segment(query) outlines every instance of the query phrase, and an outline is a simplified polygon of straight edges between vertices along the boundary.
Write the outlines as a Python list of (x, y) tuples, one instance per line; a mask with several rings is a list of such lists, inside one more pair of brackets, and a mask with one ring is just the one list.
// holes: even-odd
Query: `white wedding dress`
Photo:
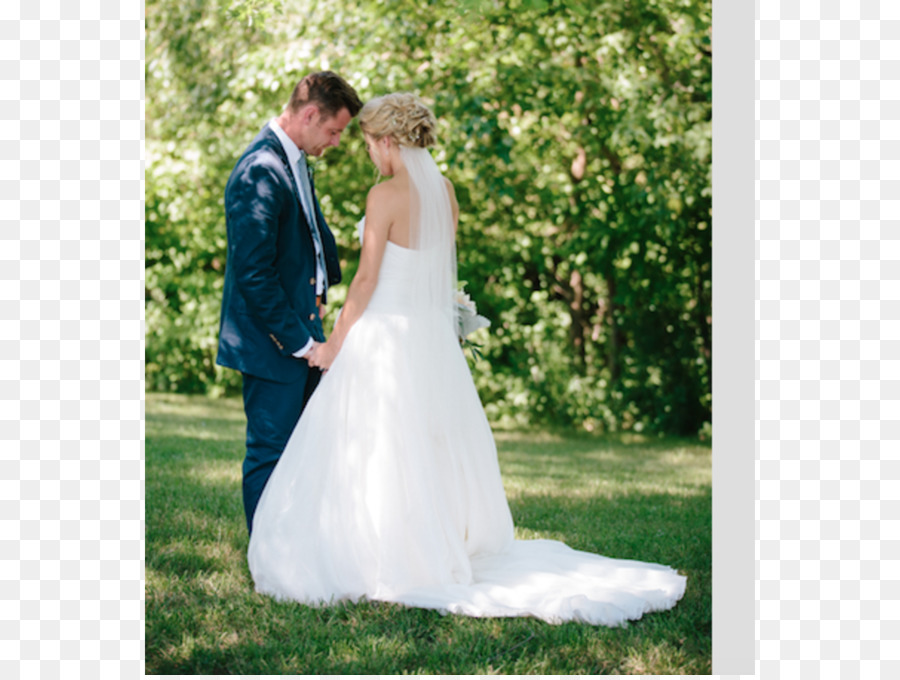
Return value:
[(314, 393), (264, 491), (255, 514), (247, 557), (257, 592), (313, 605), (364, 598), (478, 617), (534, 616), (553, 624), (571, 620), (616, 626), (651, 611), (669, 609), (682, 597), (687, 579), (669, 567), (627, 560), (617, 560), (575, 550), (552, 540), (515, 540), (513, 524), (501, 480), (495, 444), (453, 325), (445, 310), (422, 310), (415, 302), (423, 274), (416, 262), (424, 253), (387, 242), (376, 290), (362, 317), (352, 326), (336, 359)]

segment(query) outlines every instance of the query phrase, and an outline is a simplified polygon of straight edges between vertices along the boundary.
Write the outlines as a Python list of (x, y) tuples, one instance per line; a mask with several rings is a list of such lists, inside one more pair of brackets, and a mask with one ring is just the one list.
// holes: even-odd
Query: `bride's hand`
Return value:
[(317, 367), (325, 371), (329, 370), (333, 362), (337, 352), (332, 343), (326, 342), (313, 347), (315, 348), (310, 352), (308, 360), (310, 366)]

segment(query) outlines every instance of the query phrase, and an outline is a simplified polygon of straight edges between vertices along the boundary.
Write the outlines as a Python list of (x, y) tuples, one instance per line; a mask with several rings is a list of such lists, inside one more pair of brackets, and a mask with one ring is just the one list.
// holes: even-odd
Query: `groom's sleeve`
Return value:
[(230, 233), (227, 266), (234, 266), (235, 282), (247, 305), (249, 312), (260, 321), (281, 354), (288, 356), (309, 343), (311, 335), (292, 307), (282, 286), (276, 269), (278, 222), (285, 193), (271, 162), (260, 156), (249, 159), (245, 167), (240, 168), (225, 197), (226, 218), (230, 225)]

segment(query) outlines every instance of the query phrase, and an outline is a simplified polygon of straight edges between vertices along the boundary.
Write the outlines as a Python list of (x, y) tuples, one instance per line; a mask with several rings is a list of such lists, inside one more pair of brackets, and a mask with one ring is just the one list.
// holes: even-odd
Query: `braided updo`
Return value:
[(388, 136), (401, 146), (428, 148), (436, 142), (436, 120), (434, 115), (416, 95), (409, 93), (391, 93), (368, 101), (360, 112), (359, 121), (362, 131), (377, 140)]

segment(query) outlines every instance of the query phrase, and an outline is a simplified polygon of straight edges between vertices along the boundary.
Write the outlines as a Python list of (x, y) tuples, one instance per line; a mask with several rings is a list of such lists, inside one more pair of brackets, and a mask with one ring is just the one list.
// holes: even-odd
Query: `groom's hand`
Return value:
[(321, 344), (313, 339), (312, 344), (309, 350), (305, 353), (297, 357), (310, 363), (311, 358), (315, 355), (316, 348)]

